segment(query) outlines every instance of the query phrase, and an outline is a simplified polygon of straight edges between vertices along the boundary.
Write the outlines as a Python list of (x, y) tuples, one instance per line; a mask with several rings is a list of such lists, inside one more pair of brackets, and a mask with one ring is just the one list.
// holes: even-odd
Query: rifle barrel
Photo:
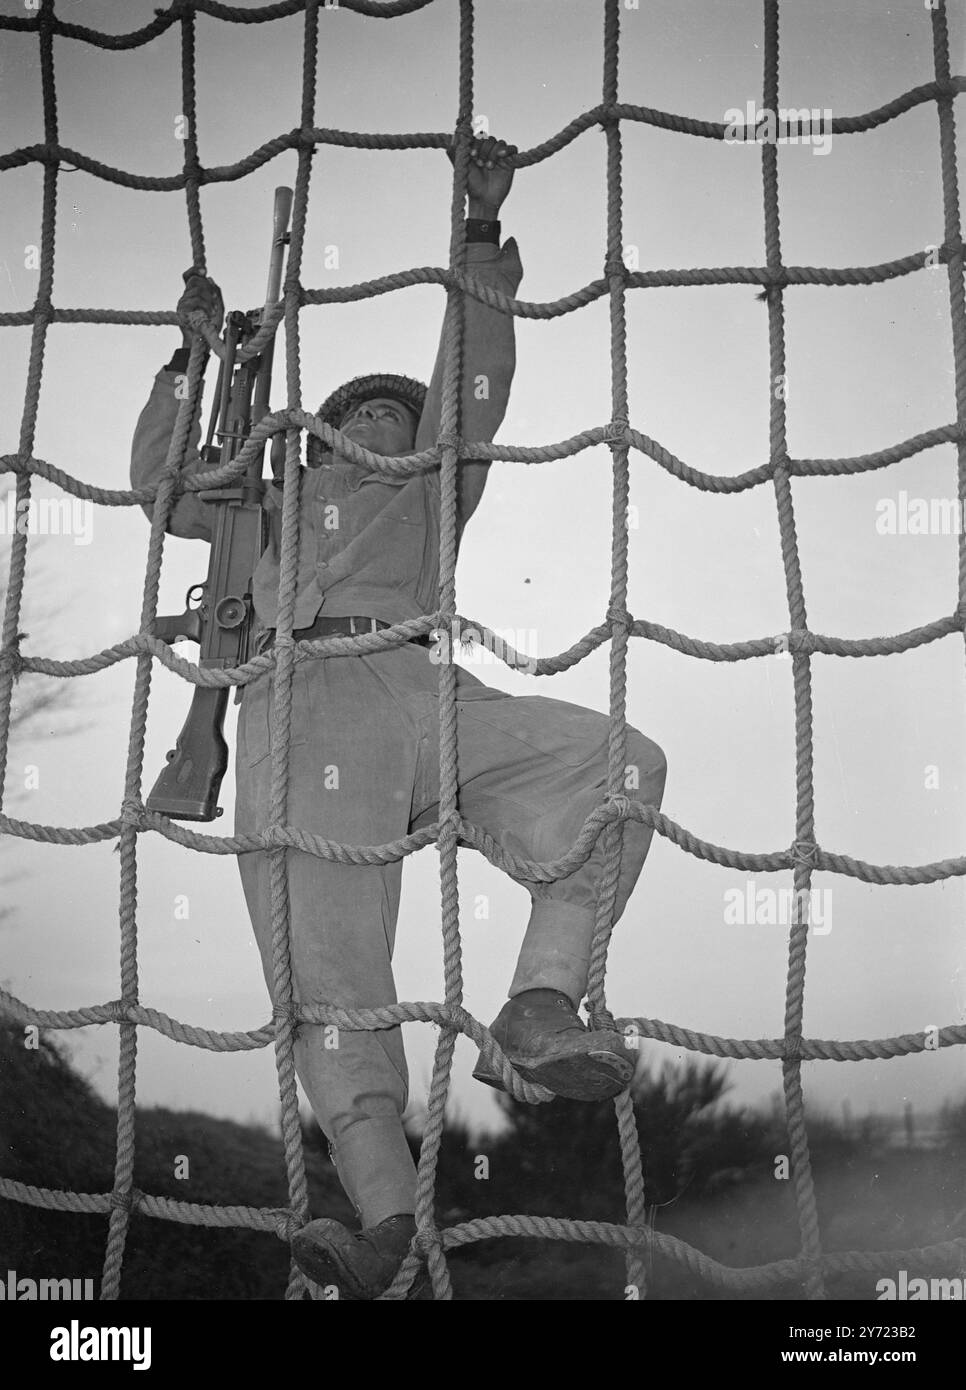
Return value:
[[(278, 301), (280, 297), (283, 265), (293, 198), (293, 190), (283, 186), (276, 188), (273, 221), (273, 238), (265, 306), (261, 316), (263, 323), (268, 312)], [(257, 424), (269, 410), (269, 400), (272, 364), (274, 353), (274, 337), (262, 351), (254, 390), (252, 406), (252, 423)], [(261, 476), (261, 455), (258, 462), (258, 475)]]

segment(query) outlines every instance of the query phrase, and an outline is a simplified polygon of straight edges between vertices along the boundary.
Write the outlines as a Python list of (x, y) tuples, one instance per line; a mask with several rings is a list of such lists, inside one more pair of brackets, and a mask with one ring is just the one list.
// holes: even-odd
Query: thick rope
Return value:
[[(132, 1205), (135, 1136), (137, 1025), (126, 1020), (119, 1023), (120, 1038), (115, 1176), (101, 1289), (102, 1300), (114, 1300), (120, 1297), (120, 1279)], [(150, 634), (156, 616), (165, 533), (176, 496), (177, 473), (183, 468), (191, 430), (200, 409), (205, 355), (203, 344), (195, 339), (189, 358), (186, 397), (180, 405), (153, 511), (143, 592), (140, 632)], [(120, 962), (122, 1001), (127, 1007), (139, 1004), (137, 946), (137, 825), (131, 818), (123, 818), (119, 836), (120, 874)], [(124, 794), (126, 804), (139, 799), (153, 662), (147, 651), (137, 657)], [(194, 87), (193, 34), (187, 22), (183, 32), (182, 69), (185, 88)], [(204, 249), (196, 198), (192, 220), (192, 197), (188, 193), (189, 221), (193, 221), (193, 251), (203, 258)], [(187, 168), (193, 146), (185, 141), (185, 160)]]
[[(460, 819), (458, 807), (457, 666), (451, 657), (439, 665), (439, 851), (445, 1004), (452, 1009), (462, 1007), (463, 989), (457, 865)], [(449, 288), (444, 332), (444, 364), (440, 416), (440, 487), (438, 624), (449, 632), (456, 614), (457, 486), (463, 369), (464, 302), (461, 289)], [(435, 1223), (435, 1182), (458, 1030), (444, 1023), (437, 1041), (417, 1173), (416, 1218), (418, 1248), (426, 1259), (435, 1299), (452, 1300), (452, 1287), (444, 1251)], [(465, 215), (473, 109), (473, 0), (460, 0), (458, 98), (451, 203), (450, 267), (461, 268), (465, 260)], [(415, 1271), (415, 1257), (408, 1258), (389, 1292), (392, 1297), (403, 1297)]]
[[(163, 816), (145, 811), (137, 798), (127, 801), (121, 819), (89, 827), (54, 827), (19, 821), (0, 814), (0, 832), (26, 839), (79, 846), (118, 837), (122, 825), (129, 822), (142, 829), (151, 829), (178, 844), (207, 853), (232, 855), (286, 846), (341, 863), (387, 864), (438, 840), (438, 822), (380, 846), (348, 846), (290, 827), (273, 828), (261, 833), (220, 837), (192, 831)], [(501, 847), (487, 832), (460, 819), (459, 843), (478, 850), (497, 867), (520, 880), (548, 883), (569, 875), (589, 858), (603, 827), (617, 818), (636, 819), (693, 856), (722, 866), (757, 873), (795, 869), (804, 851), (796, 842), (787, 850), (758, 854), (736, 851), (700, 839), (651, 806), (619, 798), (605, 803), (589, 814), (572, 849), (558, 859), (543, 863), (522, 858)], [(966, 858), (955, 858), (917, 866), (877, 865), (830, 852), (810, 844), (806, 852), (815, 869), (834, 872), (879, 885), (916, 886), (966, 874)]]
[[(200, 491), (238, 477), (259, 447), (273, 434), (291, 426), (304, 427), (326, 443), (333, 442), (356, 462), (393, 477), (411, 476), (435, 467), (440, 457), (437, 447), (413, 455), (384, 457), (370, 453), (335, 430), (302, 411), (281, 411), (272, 413), (252, 431), (252, 441), (230, 464), (181, 478), (178, 491)], [(936, 428), (870, 454), (842, 459), (786, 460), (788, 476), (843, 476), (881, 469), (942, 443), (963, 441), (966, 429), (958, 423)], [(630, 428), (628, 435), (630, 444), (680, 480), (700, 490), (722, 494), (740, 492), (766, 484), (774, 478), (774, 464), (767, 463), (733, 476), (712, 475), (683, 462), (658, 442)], [(105, 489), (89, 484), (37, 457), (22, 459), (17, 454), (0, 456), (0, 472), (40, 475), (75, 496), (108, 506), (134, 506), (152, 502), (156, 495), (156, 484), (138, 489)], [(462, 446), (462, 457), (540, 464), (568, 457), (611, 439), (612, 426), (593, 427), (556, 444), (533, 446), (465, 442)]]
[[(297, 129), (275, 137), (232, 164), (199, 169), (204, 183), (236, 181), (290, 148), (324, 143), (342, 147), (390, 150), (448, 148), (453, 137), (445, 132), (375, 133), (318, 128), (309, 130)], [(726, 123), (702, 121), (646, 107), (604, 103), (581, 114), (555, 135), (529, 151), (520, 151), (514, 159), (515, 167), (530, 167), (559, 152), (581, 134), (600, 125), (611, 117), (705, 138), (724, 140), (729, 128)], [(0, 157), (0, 171), (36, 162), (63, 161), (108, 182), (146, 191), (172, 191), (185, 186), (189, 176), (185, 173), (169, 176), (136, 175), (93, 159), (73, 149), (49, 142), (15, 150)], [(898, 117), (918, 105), (966, 91), (966, 78), (956, 76), (945, 83), (930, 83), (908, 91), (882, 107), (859, 116), (831, 118), (826, 128), (832, 135), (863, 133)], [(0, 29), (19, 27), (15, 20), (0, 18)], [(778, 123), (778, 135), (788, 134), (788, 126)], [(202, 10), (202, 3), (193, 4), (193, 9)]]
[[(781, 256), (777, 143), (764, 143), (762, 153), (766, 257), (777, 283), (767, 299), (769, 342), (770, 448), (791, 629), (801, 632), (808, 630), (790, 479), (785, 466), (787, 371), (785, 348), (783, 291), (780, 284)], [(785, 1053), (782, 1070), (793, 1179), (801, 1233), (803, 1258), (807, 1263), (805, 1286), (810, 1299), (824, 1298), (817, 1210), (805, 1121), (799, 1052), (804, 1002), (805, 960), (809, 922), (805, 914), (790, 927), (785, 1019)], [(810, 658), (807, 650), (792, 654), (796, 717), (796, 842), (814, 844), (813, 789), (813, 736)], [(779, 0), (764, 0), (764, 109), (777, 112), (779, 91)], [(812, 869), (810, 859), (802, 857), (794, 868), (794, 902), (809, 901)]]
[[(791, 629), (798, 631), (808, 630), (790, 479), (785, 466), (787, 372), (784, 326), (777, 142), (762, 145), (765, 247), (768, 267), (776, 278), (767, 300), (769, 335), (770, 458), (772, 465)], [(805, 1286), (810, 1299), (824, 1298), (817, 1211), (806, 1129), (799, 1054), (804, 1002), (805, 958), (809, 923), (805, 915), (790, 926), (785, 1019), (785, 1052), (782, 1069), (793, 1178), (806, 1270)], [(796, 842), (814, 843), (813, 792), (813, 737), (810, 656), (803, 650), (792, 655), (796, 718)], [(764, 58), (763, 109), (777, 112), (779, 92), (779, 0), (764, 0)], [(795, 903), (807, 902), (811, 887), (811, 862), (803, 857), (794, 869)]]
[[(276, 649), (278, 656), (274, 677), (271, 803), (268, 829), (285, 829), (288, 799), (293, 698), (294, 646), (292, 638), (298, 575), (301, 434), (295, 429), (287, 431), (280, 550)], [(310, 1217), (299, 1113), (294, 1051), (296, 1025), (294, 1018), (287, 849), (279, 848), (270, 854), (270, 892), (274, 978), (273, 997), (279, 1022), (274, 1044), (282, 1111), (282, 1127), (291, 1209), (303, 1225)], [(308, 204), (313, 148), (303, 146), (299, 151), (285, 289), (286, 374), (289, 409), (301, 408), (301, 376), (299, 323), (299, 286)], [(318, 41), (317, 0), (308, 0), (305, 11), (301, 111), (303, 127), (311, 124), (315, 102)], [(300, 1300), (307, 1283), (293, 1260), (286, 1297)]]
[[(622, 140), (619, 120), (611, 116), (604, 121), (607, 156), (607, 229), (604, 261), (609, 294), (611, 373), (611, 418), (606, 438), (612, 454), (612, 538), (609, 619), (610, 652), (609, 673), (608, 801), (624, 795), (626, 758), (626, 662), (630, 619), (627, 608), (629, 531), (628, 506), (630, 489), (628, 431), (629, 424), (623, 246), (622, 177)], [(587, 992), (591, 1028), (615, 1027), (604, 997), (607, 954), (612, 931), (622, 857), (624, 820), (618, 817), (605, 827), (602, 838), (603, 862), (598, 882), (594, 930), (590, 955)], [(637, 1124), (631, 1092), (626, 1088), (614, 1099), (625, 1191), (626, 1221), (630, 1228), (647, 1226), (644, 1177)], [(605, 0), (603, 51), (602, 105), (608, 109), (617, 104), (620, 33), (620, 0)], [(645, 1297), (647, 1272), (640, 1250), (629, 1248), (626, 1257), (626, 1284), (635, 1288), (639, 1298)]]
[[(959, 426), (958, 447), (957, 491), (961, 510), (966, 499), (966, 346), (966, 295), (956, 147), (956, 129), (949, 61), (949, 41), (945, 7), (931, 11), (935, 68), (937, 86), (945, 90), (937, 99), (939, 125), (944, 221), (949, 244), (957, 248), (946, 260), (952, 331), (957, 422)], [(958, 612), (966, 618), (966, 531), (961, 530), (958, 539)]]
[[(609, 1223), (525, 1215), (505, 1215), (476, 1219), (438, 1232), (443, 1249), (460, 1248), (476, 1241), (502, 1237), (538, 1238), (601, 1244), (625, 1250), (635, 1248), (678, 1264), (716, 1288), (738, 1292), (764, 1291), (802, 1280), (803, 1266), (801, 1259), (784, 1259), (760, 1266), (733, 1268), (721, 1264), (676, 1237), (640, 1228), (630, 1228)], [(296, 1228), (287, 1209), (193, 1204), (134, 1191), (132, 1195), (132, 1210), (144, 1215), (190, 1225), (258, 1230), (274, 1234), (287, 1242)], [(901, 1265), (911, 1273), (920, 1270), (933, 1274), (943, 1270), (958, 1272), (966, 1255), (966, 1238), (909, 1250), (845, 1251), (823, 1254), (822, 1267), (829, 1274), (892, 1272)], [(13, 1200), (51, 1210), (96, 1214), (110, 1210), (111, 1194), (78, 1193), (42, 1188), (10, 1180), (0, 1180), (0, 1193)]]
[[(726, 644), (712, 643), (640, 618), (630, 625), (629, 635), (645, 637), (691, 657), (715, 661), (735, 661), (774, 655), (779, 636), (789, 652), (807, 652), (846, 657), (897, 655), (963, 630), (963, 619), (957, 612), (895, 636), (847, 639), (801, 630)], [(265, 653), (238, 667), (205, 669), (179, 655), (161, 639), (138, 633), (90, 657), (64, 661), (38, 656), (22, 656), (14, 645), (7, 649), (6, 659), (17, 673), (32, 672), (61, 678), (95, 674), (120, 661), (144, 651), (150, 651), (157, 660), (192, 684), (212, 687), (242, 685), (275, 668), (275, 652)], [(568, 649), (553, 656), (537, 658), (520, 652), (484, 625), (459, 616), (460, 633), (470, 628), (487, 642), (494, 656), (509, 666), (539, 677), (571, 668), (605, 642), (611, 629), (609, 623), (593, 628)], [(296, 660), (375, 653), (389, 649), (436, 628), (434, 617), (411, 619), (374, 633), (325, 638), (296, 644)]]
[[(46, 1028), (69, 1029), (125, 1020), (155, 1029), (172, 1040), (220, 1052), (251, 1050), (270, 1045), (275, 1035), (274, 1022), (249, 1031), (220, 1032), (186, 1024), (152, 1008), (116, 1001), (73, 1010), (57, 1011), (36, 1009), (0, 989), (0, 1006), (12, 1019)], [(403, 1022), (427, 1022), (451, 1025), (473, 1041), (502, 1072), (517, 1099), (531, 1101), (548, 1099), (551, 1095), (544, 1088), (520, 1081), (486, 1028), (466, 1010), (432, 1002), (402, 1002), (373, 1009), (348, 1009), (329, 1004), (322, 1006), (292, 1006), (292, 1019), (317, 1024), (333, 1023), (347, 1031), (389, 1029)], [(801, 1039), (794, 1054), (805, 1060), (842, 1062), (892, 1058), (966, 1043), (966, 1025), (951, 1025), (926, 1033), (921, 1031), (883, 1039), (857, 1041)], [(633, 1028), (640, 1036), (716, 1057), (744, 1060), (780, 1060), (788, 1054), (785, 1039), (726, 1039), (647, 1018), (616, 1019), (619, 1029)]]
[[(937, 262), (947, 265), (961, 247), (944, 243), (931, 251), (923, 250), (879, 265), (847, 267), (784, 266), (778, 278), (766, 267), (714, 267), (625, 272), (625, 289), (745, 285), (769, 288), (778, 283), (784, 287), (797, 286), (846, 287), (880, 283), (919, 271)], [(609, 293), (606, 277), (552, 301), (527, 301), (517, 299), (480, 282), (464, 270), (435, 267), (420, 267), (393, 273), (353, 285), (300, 290), (302, 305), (355, 302), (421, 284), (438, 284), (448, 288), (454, 285), (484, 303), (517, 318), (552, 320), (584, 307)], [(177, 313), (165, 310), (122, 310), (51, 307), (49, 322), (122, 324), (128, 326), (178, 325)], [(279, 306), (266, 317), (266, 328), (237, 354), (240, 361), (256, 354), (284, 313)], [(0, 312), (0, 326), (30, 326), (33, 322), (33, 310)], [(218, 354), (224, 351), (212, 328), (208, 342)], [(65, 160), (77, 153), (64, 150)]]
[[(463, 221), (473, 100), (472, 0), (461, 0), (459, 102), (454, 132), (387, 135), (314, 127), (318, 0), (290, 0), (243, 10), (211, 0), (178, 0), (140, 30), (112, 36), (61, 20), (45, 0), (37, 16), (0, 18), (0, 29), (37, 33), (40, 49), (45, 143), (0, 156), (0, 170), (37, 162), (45, 167), (40, 274), (34, 309), (0, 315), (0, 326), (31, 326), (32, 336), (18, 452), (0, 457), (0, 471), (16, 474), (16, 502), (28, 503), (33, 475), (103, 506), (154, 504), (139, 632), (105, 651), (70, 662), (20, 654), (20, 631), (27, 535), (14, 535), (0, 650), (0, 790), (6, 765), (13, 685), (26, 672), (63, 678), (95, 673), (130, 657), (136, 662), (125, 788), (119, 818), (89, 827), (50, 827), (0, 816), (0, 832), (27, 839), (74, 845), (120, 840), (121, 998), (75, 1010), (39, 1010), (0, 990), (0, 1008), (18, 1021), (52, 1029), (116, 1023), (121, 1037), (114, 1183), (110, 1194), (67, 1194), (0, 1178), (0, 1196), (52, 1209), (109, 1213), (102, 1298), (118, 1298), (127, 1229), (132, 1211), (187, 1223), (271, 1230), (286, 1242), (309, 1216), (292, 1053), (295, 1031), (301, 1023), (369, 1031), (421, 1020), (440, 1028), (418, 1174), (417, 1239), (387, 1298), (404, 1297), (421, 1257), (427, 1261), (436, 1298), (453, 1297), (445, 1251), (497, 1235), (603, 1242), (626, 1251), (629, 1282), (644, 1288), (645, 1257), (667, 1256), (719, 1288), (748, 1291), (799, 1281), (811, 1297), (823, 1297), (825, 1275), (896, 1267), (961, 1267), (966, 1241), (897, 1252), (821, 1252), (801, 1088), (801, 1062), (883, 1059), (966, 1044), (966, 1025), (871, 1040), (807, 1040), (802, 1031), (807, 921), (791, 927), (784, 1035), (776, 1039), (724, 1039), (648, 1018), (611, 1019), (604, 984), (625, 820), (641, 822), (696, 858), (753, 872), (793, 872), (796, 894), (808, 892), (813, 872), (834, 872), (876, 884), (922, 884), (966, 874), (966, 857), (913, 866), (869, 864), (823, 848), (815, 842), (812, 777), (811, 657), (895, 655), (966, 630), (966, 536), (960, 535), (956, 612), (895, 636), (845, 639), (815, 634), (807, 626), (791, 489), (794, 476), (845, 476), (884, 468), (944, 442), (958, 445), (959, 498), (966, 500), (966, 312), (953, 105), (966, 80), (951, 75), (945, 10), (932, 10), (935, 79), (862, 116), (832, 120), (834, 134), (862, 133), (929, 101), (938, 105), (944, 211), (944, 245), (875, 266), (792, 267), (782, 264), (776, 145), (762, 146), (766, 266), (627, 272), (621, 260), (621, 122), (629, 119), (702, 138), (723, 139), (725, 126), (617, 102), (620, 0), (605, 0), (603, 101), (513, 163), (531, 167), (599, 124), (607, 138), (608, 217), (604, 277), (552, 302), (524, 302), (480, 284), (465, 270)], [(588, 860), (601, 839), (603, 854), (588, 995), (592, 1021), (707, 1055), (781, 1062), (801, 1236), (801, 1255), (749, 1270), (732, 1270), (646, 1226), (641, 1156), (630, 1092), (616, 1100), (628, 1224), (498, 1215), (442, 1231), (435, 1225), (435, 1182), (455, 1041), (461, 1033), (481, 1048), (515, 1099), (540, 1104), (552, 1094), (519, 1078), (490, 1034), (463, 1006), (456, 848), (470, 846), (520, 882), (555, 882)], [(241, 178), (289, 148), (299, 152), (292, 239), (283, 299), (268, 310), (242, 356), (255, 356), (286, 322), (287, 407), (262, 420), (234, 461), (201, 475), (183, 476), (188, 437), (199, 408), (206, 351), (223, 351), (213, 326), (198, 318), (188, 377), (164, 469), (156, 486), (137, 490), (95, 488), (33, 454), (48, 324), (74, 322), (159, 326), (177, 322), (173, 312), (57, 309), (52, 302), (57, 176), (62, 161), (124, 187), (184, 192), (193, 264), (206, 268), (200, 188)], [(440, 812), (437, 824), (382, 845), (348, 847), (286, 823), (294, 668), (298, 662), (387, 650), (439, 627), (475, 628), (499, 660), (539, 676), (566, 670), (610, 640), (610, 729), (607, 794), (564, 855), (545, 865), (514, 856), (459, 814), (455, 666), (440, 669)], [(627, 641), (637, 636), (699, 659), (735, 662), (774, 654), (775, 636), (719, 645), (689, 636), (627, 612), (629, 453), (633, 449), (688, 486), (726, 496), (770, 483), (775, 489), (787, 590), (796, 710), (796, 830), (790, 848), (758, 854), (719, 847), (623, 794)], [(562, 653), (534, 660), (456, 612), (456, 478), (459, 457), (545, 464), (602, 443), (611, 449), (614, 481), (611, 592), (604, 620)], [(784, 294), (789, 288), (883, 283), (935, 263), (947, 265), (956, 383), (956, 421), (866, 455), (845, 459), (792, 459), (785, 438)], [(725, 285), (763, 286), (768, 309), (771, 389), (769, 459), (733, 477), (715, 476), (686, 463), (629, 424), (624, 300), (628, 289)], [(439, 607), (436, 612), (368, 635), (293, 642), (302, 429), (374, 471), (401, 478), (439, 467), (441, 487)], [(151, 830), (197, 852), (270, 855), (274, 977), (272, 1022), (258, 1029), (220, 1032), (184, 1023), (140, 1003), (137, 964), (137, 835)], [(289, 1192), (287, 1209), (203, 1206), (139, 1194), (133, 1184), (137, 1028), (147, 1026), (178, 1042), (222, 1052), (275, 1046)], [(344, 863), (384, 865), (436, 842), (440, 854), (445, 990), (443, 1002), (408, 1002), (372, 1009), (298, 1005), (293, 998), (286, 858), (289, 849)], [(271, 436), (285, 431), (286, 450), (277, 643), (272, 651), (230, 670), (204, 670), (152, 636), (167, 519), (179, 495), (238, 478)], [(302, 409), (298, 311), (308, 305), (351, 302), (427, 282), (446, 288), (445, 371), (439, 439), (423, 453), (389, 459), (370, 453)], [(611, 322), (611, 419), (557, 444), (524, 447), (460, 440), (464, 295), (518, 318), (553, 319), (608, 296)], [(152, 664), (156, 660), (193, 685), (232, 686), (270, 675), (275, 689), (270, 823), (259, 835), (217, 837), (187, 829), (143, 808), (140, 785)], [(452, 149), (454, 157), (450, 266), (416, 268), (348, 287), (309, 291), (300, 279), (312, 154), (321, 144), (368, 149)], [(127, 174), (59, 144), (52, 37), (119, 51), (145, 45), (177, 23), (181, 28), (182, 105), (187, 124), (182, 172), (169, 178)], [(196, 131), (195, 14), (225, 22), (261, 23), (303, 12), (305, 21), (300, 125), (231, 165), (207, 169), (200, 161)], [(778, 0), (765, 0), (764, 100), (771, 110), (778, 101)], [(341, 0), (341, 8), (386, 19), (416, 12), (431, 0)], [(293, 1267), (287, 1296), (301, 1298), (306, 1283)]]

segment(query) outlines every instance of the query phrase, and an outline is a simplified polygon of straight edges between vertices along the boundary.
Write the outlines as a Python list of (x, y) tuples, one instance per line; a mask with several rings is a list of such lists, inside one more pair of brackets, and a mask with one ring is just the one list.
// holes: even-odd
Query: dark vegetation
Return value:
[[(638, 1074), (633, 1092), (645, 1163), (650, 1222), (658, 1232), (678, 1237), (727, 1265), (752, 1265), (796, 1254), (798, 1239), (792, 1183), (776, 1178), (776, 1157), (789, 1150), (780, 1115), (729, 1106), (723, 1073), (718, 1064), (692, 1061), (681, 1067)], [(613, 1107), (564, 1102), (533, 1108), (502, 1100), (508, 1127), (497, 1135), (477, 1136), (452, 1123), (444, 1135), (437, 1192), (438, 1223), (442, 1226), (496, 1213), (530, 1213), (616, 1223), (623, 1221), (623, 1186)], [(922, 1144), (911, 1134), (893, 1148), (881, 1122), (848, 1127), (819, 1116), (809, 1126), (825, 1248), (905, 1249), (966, 1236), (966, 1104), (946, 1108), (939, 1135)], [(52, 1034), (42, 1034), (39, 1049), (26, 1048), (22, 1026), (0, 1021), (0, 1174), (36, 1186), (105, 1194), (113, 1184), (115, 1113), (70, 1066)], [(135, 1186), (142, 1191), (191, 1202), (283, 1207), (287, 1199), (281, 1140), (263, 1128), (157, 1108), (138, 1110)], [(288, 1268), (287, 1247), (271, 1234), (177, 1224), (135, 1214), (125, 1256), (122, 1296), (133, 1299), (278, 1299), (284, 1291)], [(606, 1246), (513, 1238), (475, 1242), (450, 1255), (457, 1299), (568, 1300), (621, 1299), (626, 1281), (623, 1256)], [(99, 1283), (108, 1217), (61, 1213), (0, 1199), (0, 1272), (14, 1268), (19, 1276), (94, 1278)], [(350, 1222), (352, 1216), (313, 1120), (303, 1122), (312, 1211)], [(660, 1299), (735, 1298), (688, 1274), (678, 1262), (659, 1256), (649, 1262), (648, 1297)], [(875, 1275), (836, 1277), (829, 1291), (838, 1298), (875, 1298)], [(803, 1295), (797, 1285), (786, 1285), (767, 1296), (796, 1299)], [(174, 1176), (179, 1154), (190, 1161), (189, 1179)]]

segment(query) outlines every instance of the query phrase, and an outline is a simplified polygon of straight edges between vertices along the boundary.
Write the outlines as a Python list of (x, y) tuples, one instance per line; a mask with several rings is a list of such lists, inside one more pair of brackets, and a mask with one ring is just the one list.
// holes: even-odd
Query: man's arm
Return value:
[[(202, 310), (210, 321), (220, 324), (223, 314), (221, 294), (214, 282), (202, 276), (187, 273), (187, 286), (176, 308), (182, 321), (182, 345), (157, 375), (151, 394), (139, 418), (133, 438), (130, 475), (133, 488), (141, 488), (155, 484), (162, 474), (181, 402), (176, 393), (179, 380), (185, 381), (192, 335), (187, 316), (194, 310)], [(184, 538), (212, 541), (212, 507), (200, 501), (197, 492), (184, 492), (170, 511), (167, 532)], [(214, 465), (203, 462), (197, 451), (201, 431), (200, 422), (196, 420), (188, 439), (183, 470), (184, 475), (209, 471)], [(153, 514), (153, 504), (144, 504), (143, 509), (150, 520)]]
[[(514, 319), (468, 295), (464, 299), (464, 319), (460, 434), (468, 442), (491, 442), (504, 417), (515, 366)], [(468, 182), (469, 218), (474, 220), (473, 237), (493, 237), (492, 241), (469, 239), (466, 251), (466, 274), (510, 296), (514, 296), (523, 274), (516, 241), (511, 237), (501, 249), (497, 240), (499, 211), (512, 183), (513, 171), (507, 162), (517, 149), (490, 137), (473, 141)], [(444, 344), (442, 337), (416, 437), (415, 452), (433, 447), (439, 434), (445, 362)], [(490, 465), (488, 460), (460, 460), (458, 464), (457, 499), (458, 534), (480, 501)]]

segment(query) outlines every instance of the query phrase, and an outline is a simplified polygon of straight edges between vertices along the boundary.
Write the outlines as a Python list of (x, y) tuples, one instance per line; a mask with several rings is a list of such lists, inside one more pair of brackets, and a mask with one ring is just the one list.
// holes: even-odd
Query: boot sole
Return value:
[[(609, 1048), (602, 1048), (529, 1063), (510, 1058), (511, 1063), (520, 1076), (529, 1082), (541, 1085), (561, 1098), (593, 1102), (614, 1097), (627, 1087), (634, 1074), (634, 1063)], [(503, 1077), (490, 1070), (483, 1060), (473, 1072), (474, 1079), (504, 1091)]]
[[(300, 1270), (320, 1286), (333, 1285), (338, 1288), (340, 1300), (359, 1301), (374, 1301), (390, 1287), (395, 1275), (383, 1287), (376, 1289), (360, 1283), (341, 1256), (339, 1245), (335, 1239), (328, 1241), (306, 1237), (298, 1231), (291, 1240), (291, 1254)], [(407, 1294), (407, 1301), (414, 1298), (428, 1286), (425, 1265), (418, 1270)]]
[(295, 1233), (291, 1242), (292, 1256), (300, 1270), (315, 1283), (323, 1287), (333, 1285), (338, 1288), (340, 1299), (346, 1294), (353, 1300), (370, 1301), (377, 1297), (378, 1293), (368, 1291), (358, 1284), (344, 1265), (333, 1247), (319, 1244), (317, 1240), (300, 1238), (300, 1233)]

